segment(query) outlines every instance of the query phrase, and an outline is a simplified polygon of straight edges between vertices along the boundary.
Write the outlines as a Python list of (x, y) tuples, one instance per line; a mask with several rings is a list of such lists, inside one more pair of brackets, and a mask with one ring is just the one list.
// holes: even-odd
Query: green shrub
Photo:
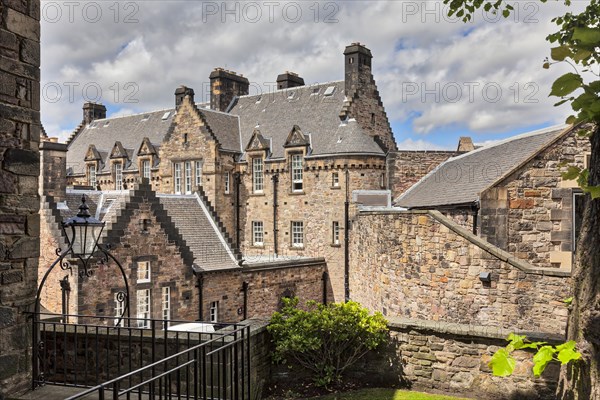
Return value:
[(307, 302), (307, 310), (298, 309), (299, 300), (284, 298), (282, 311), (273, 314), (268, 329), (272, 336), (276, 347), (273, 356), (275, 362), (296, 363), (311, 371), (317, 386), (327, 386), (340, 380), (344, 371), (371, 350), (375, 349), (387, 339), (387, 322), (380, 312), (370, 316), (368, 310), (355, 302), (319, 304), (313, 301)]

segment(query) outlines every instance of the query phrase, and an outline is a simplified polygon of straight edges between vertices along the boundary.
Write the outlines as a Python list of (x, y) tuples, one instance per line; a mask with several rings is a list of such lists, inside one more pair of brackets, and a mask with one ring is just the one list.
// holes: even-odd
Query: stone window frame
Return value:
[(331, 188), (334, 189), (339, 189), (341, 188), (339, 176), (339, 172), (335, 171), (333, 172), (332, 173), (332, 183)]
[(340, 247), (341, 245), (340, 236), (341, 238), (340, 232), (341, 234), (341, 225), (339, 221), (332, 221), (332, 240), (331, 245), (335, 247)]
[[(252, 192), (256, 194), (260, 194), (264, 193), (264, 161), (263, 157), (252, 157), (251, 169), (252, 179)], [(257, 163), (259, 161), (260, 167), (259, 176), (257, 173)]]
[[(305, 238), (304, 221), (290, 221), (290, 247), (293, 249), (304, 249), (305, 245)], [(299, 237), (300, 241), (296, 241)]]
[[(295, 152), (289, 154), (290, 172), (291, 191), (294, 193), (304, 193), (304, 176), (303, 172), (304, 168), (304, 157), (303, 153)], [(299, 187), (295, 187), (298, 183)]]
[[(93, 187), (95, 189), (97, 186), (98, 164), (97, 160), (92, 162), (87, 162), (86, 165), (86, 177), (88, 185)], [(92, 181), (92, 175), (91, 170), (93, 167), (94, 171), (93, 175), (94, 179)]]
[[(144, 157), (139, 159), (139, 165), (140, 177), (146, 178), (150, 180), (152, 177), (152, 158), (150, 157)], [(146, 167), (147, 164), (147, 169)]]
[(226, 171), (224, 174), (224, 194), (230, 194), (230, 188), (231, 182), (230, 171)]
[[(123, 172), (124, 166), (124, 162), (120, 160), (118, 161), (113, 161), (112, 164), (112, 170), (114, 185), (115, 190), (124, 190)], [(120, 175), (120, 180), (118, 179), (119, 177)]]

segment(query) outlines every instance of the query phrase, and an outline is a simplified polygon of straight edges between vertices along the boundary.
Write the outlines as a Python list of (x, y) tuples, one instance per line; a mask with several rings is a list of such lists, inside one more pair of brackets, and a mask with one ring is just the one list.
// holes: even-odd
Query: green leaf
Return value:
[(573, 180), (578, 178), (582, 170), (581, 168), (574, 166), (569, 166), (566, 172), (562, 173), (561, 176), (564, 180)]
[(504, 348), (501, 348), (495, 352), (490, 361), (488, 365), (492, 370), (494, 376), (510, 376), (513, 372), (515, 368), (516, 364), (516, 360), (511, 356), (508, 350)]
[(563, 364), (567, 364), (568, 362), (581, 359), (581, 353), (575, 350), (576, 342), (574, 341), (570, 341), (556, 347), (556, 349), (558, 352), (557, 358)]
[(589, 193), (590, 193), (592, 199), (595, 199), (600, 198), (600, 186), (588, 186), (585, 191)]
[(576, 124), (578, 121), (577, 117), (573, 115), (571, 115), (566, 119), (565, 123), (571, 125)]
[(567, 73), (558, 78), (552, 85), (552, 89), (550, 95), (561, 97), (565, 96), (571, 93), (576, 89), (581, 87), (583, 83), (580, 75), (572, 73)]
[(563, 300), (563, 304), (564, 303), (568, 305), (571, 305), (573, 301), (573, 296), (572, 296), (570, 297), (569, 297)]
[(560, 46), (558, 47), (551, 48), (551, 58), (556, 61), (562, 61), (566, 58), (572, 56), (572, 53), (568, 46)]
[(574, 61), (579, 62), (587, 58), (592, 55), (592, 51), (585, 49), (579, 49), (572, 57)]
[(533, 358), (534, 363), (533, 372), (536, 377), (539, 377), (546, 367), (547, 365), (553, 358), (555, 351), (552, 346), (542, 346), (538, 351)]
[(580, 27), (575, 27), (573, 30), (572, 40), (579, 40), (583, 44), (597, 44), (600, 40), (600, 30), (596, 28)]

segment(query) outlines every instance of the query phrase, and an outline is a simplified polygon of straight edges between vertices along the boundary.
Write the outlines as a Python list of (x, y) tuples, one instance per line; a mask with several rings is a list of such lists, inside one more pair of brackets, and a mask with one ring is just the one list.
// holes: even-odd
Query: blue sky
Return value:
[(563, 122), (569, 111), (568, 106), (552, 107), (556, 100), (547, 97), (552, 81), (567, 70), (561, 64), (544, 71), (542, 64), (550, 48), (544, 37), (555, 29), (550, 19), (566, 10), (561, 1), (544, 4), (537, 1), (512, 2), (518, 13), (505, 20), (480, 11), (468, 25), (448, 17), (441, 1), (249, 2), (169, 1), (143, 2), (43, 2), (42, 8), (42, 120), (48, 134), (64, 140), (81, 120), (81, 106), (86, 99), (94, 100), (96, 91), (100, 90), (109, 115), (121, 115), (173, 107), (173, 90), (182, 83), (194, 88), (198, 98), (205, 94), (210, 71), (215, 67), (225, 67), (244, 74), (257, 87), (268, 90), (279, 73), (289, 70), (299, 73), (308, 84), (343, 79), (343, 48), (356, 40), (372, 49), (374, 75), (400, 149), (455, 149), (459, 136), (472, 136), (475, 142), (484, 143)]

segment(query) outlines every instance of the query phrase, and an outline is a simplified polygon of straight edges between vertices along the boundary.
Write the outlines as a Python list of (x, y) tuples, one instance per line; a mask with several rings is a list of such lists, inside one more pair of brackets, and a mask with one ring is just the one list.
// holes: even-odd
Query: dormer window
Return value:
[(122, 167), (122, 163), (118, 162), (114, 163), (114, 167), (115, 186), (115, 190), (123, 190), (123, 180)]
[(142, 163), (142, 176), (145, 178), (150, 179), (151, 177), (151, 165), (150, 160), (143, 160)]
[(263, 191), (264, 176), (263, 175), (263, 162), (262, 158), (253, 158), (252, 161), (253, 186), (253, 193), (262, 193)]
[(96, 166), (95, 164), (92, 164), (88, 165), (88, 184), (95, 189), (97, 184), (96, 175)]
[(292, 185), (292, 192), (302, 192), (303, 188), (303, 154), (293, 154), (291, 157), (291, 163)]

